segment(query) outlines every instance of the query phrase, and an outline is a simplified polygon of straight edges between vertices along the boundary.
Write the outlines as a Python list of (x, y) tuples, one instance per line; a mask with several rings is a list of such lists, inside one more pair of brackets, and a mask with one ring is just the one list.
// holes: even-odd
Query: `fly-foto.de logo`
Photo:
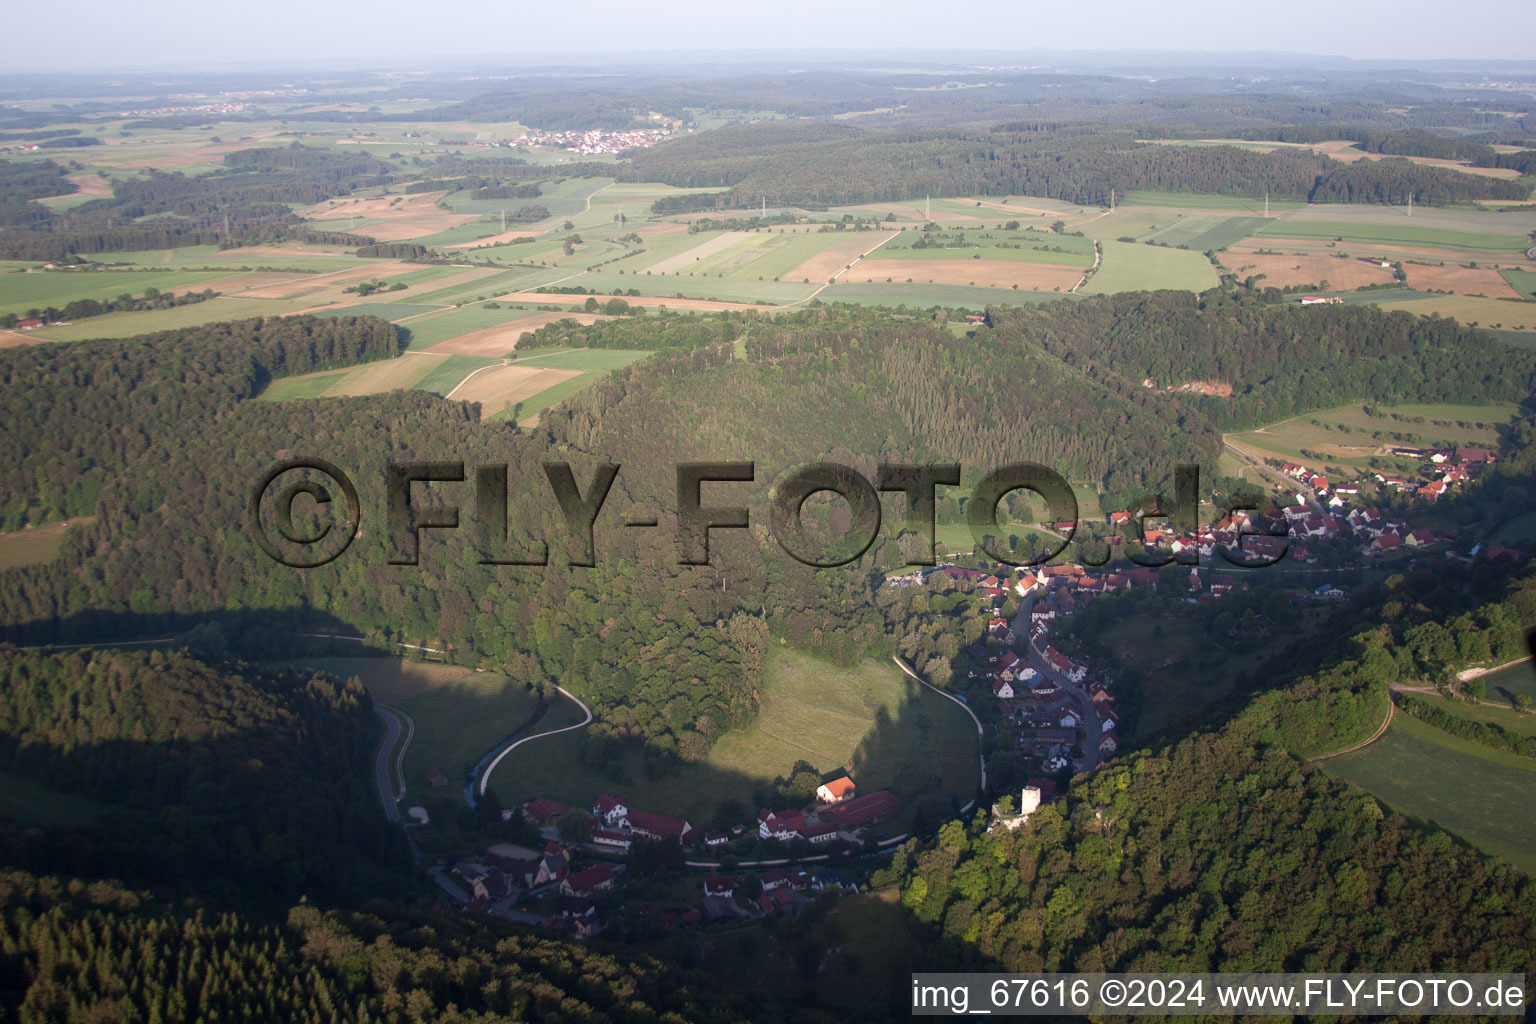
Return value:
[[(520, 536), (510, 529), (511, 473), (505, 464), (467, 466), (463, 461), (387, 462), (379, 482), (384, 494), (386, 542), (389, 565), (419, 566), (422, 531), (459, 529), (466, 517), (476, 532), (477, 564), (492, 566), (547, 566), (552, 542), (563, 543), (569, 566), (590, 567), (597, 565), (596, 525), (622, 469), (620, 464), (597, 463), (583, 486), (570, 462), (544, 462), (544, 497), (557, 511), (565, 533), (559, 540)], [(775, 478), (768, 500), (767, 528), (778, 545), (798, 562), (822, 569), (852, 564), (882, 536), (882, 494), (901, 494), (906, 508), (898, 529), (916, 536), (918, 543), (904, 547), (906, 565), (935, 565), (939, 488), (961, 485), (961, 464), (880, 463), (873, 480), (846, 464), (819, 462), (795, 466)], [(315, 568), (337, 559), (358, 535), (363, 513), (356, 486), (348, 473), (322, 458), (293, 459), (271, 467), (251, 488), (247, 523), (258, 546), (275, 561), (296, 568)], [(1063, 553), (1077, 534), (1079, 506), (1071, 486), (1057, 471), (1032, 462), (1013, 462), (987, 472), (963, 495), (963, 518), (978, 551), (1002, 564), (1019, 566), (1043, 564)], [(749, 461), (677, 463), (673, 529), (679, 566), (709, 565), (711, 535), (718, 531), (748, 529), (754, 520), (741, 488), (759, 481), (756, 463)], [(1145, 528), (1150, 520), (1166, 520), (1174, 529), (1193, 535), (1197, 529), (1199, 467), (1184, 464), (1175, 469), (1173, 498), (1148, 497), (1134, 504), (1121, 529), (1140, 549), (1126, 553), (1136, 563), (1150, 568), (1189, 560), (1146, 547)], [(1046, 543), (1022, 554), (1003, 540), (1008, 531), (997, 516), (1003, 499), (1022, 490), (1043, 501), (1049, 525), (1037, 534)], [(836, 495), (848, 506), (847, 525), (833, 538), (807, 528), (806, 505), (816, 495)], [(662, 529), (660, 516), (624, 509), (620, 520), (624, 529)], [(1232, 564), (1253, 567), (1274, 563), (1279, 558), (1255, 559), (1243, 551), (1239, 540), (1234, 551), (1218, 549)], [(1080, 561), (1103, 565), (1110, 556), (1096, 558), (1084, 551)], [(429, 505), (420, 502), (428, 486), (435, 497)], [(1234, 503), (1227, 513), (1253, 509)]]

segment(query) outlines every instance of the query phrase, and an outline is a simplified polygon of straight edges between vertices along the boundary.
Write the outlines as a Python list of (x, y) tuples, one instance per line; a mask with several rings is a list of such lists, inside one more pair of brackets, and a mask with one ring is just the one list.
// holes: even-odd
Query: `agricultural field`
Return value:
[[(645, 351), (605, 349), (579, 349), (533, 356), (516, 360), (515, 365), (522, 367), (547, 367), (572, 375), (513, 405), (504, 406), (500, 412), (488, 414), (482, 408), (482, 419), (509, 419), (515, 411), (517, 423), (525, 427), (536, 426), (542, 412), (592, 383), (597, 378), (652, 354)], [(453, 397), (463, 398), (462, 394)]]
[(1383, 247), (1388, 253), (1418, 250), (1431, 252), (1520, 259), (1529, 244), (1529, 232), (1536, 227), (1536, 214), (1498, 214), (1476, 211), (1419, 209), (1410, 219), (1401, 208), (1377, 206), (1343, 206), (1335, 204), (1314, 206), (1294, 212), (1260, 230), (1256, 235), (1271, 246), (1284, 246), (1287, 239), (1368, 249), (1372, 252), (1351, 251), (1351, 255), (1374, 255), (1374, 248)]
[(122, 338), (221, 321), (296, 313), (312, 305), (302, 300), (279, 301), (221, 296), (198, 303), (169, 309), (114, 313), (88, 318), (66, 325), (47, 327), (25, 332), (0, 332), (0, 345), (63, 341), (75, 341), (102, 338)]
[(72, 529), (94, 523), (94, 517), (78, 517), (73, 519), (43, 524), (0, 534), (0, 570), (45, 563), (53, 560), (57, 555), (67, 534)]
[(482, 418), (492, 416), (506, 409), (518, 410), (523, 402), (548, 389), (582, 375), (579, 370), (527, 366), (519, 364), (503, 364), (480, 368), (463, 379), (459, 385), (448, 392), (446, 398), (479, 404)]
[[(48, 271), (0, 273), (0, 313), (8, 312), (22, 314), (33, 308), (61, 307), (77, 299), (109, 300), (125, 294), (141, 297), (147, 288), (153, 287), (163, 292), (199, 291), (217, 279), (228, 278), (229, 274), (216, 271)], [(217, 291), (227, 290), (214, 286)]]
[(540, 710), (539, 698), (525, 686), (497, 673), (465, 672), (450, 680), (442, 681), (414, 695), (401, 698), (394, 703), (415, 721), (415, 735), (403, 758), (407, 794), (419, 794), (428, 790), (426, 776), (436, 768), (451, 779), (450, 789), (456, 792), (467, 782), (470, 768), (502, 741), (534, 721)]
[(1171, 223), (1152, 231), (1137, 240), (1144, 242), (1154, 242), (1201, 251), (1220, 249), (1236, 244), (1271, 222), (1265, 217), (1216, 217), (1192, 215), (1188, 216), (1181, 215)]
[(1489, 854), (1505, 859), (1529, 872), (1536, 873), (1536, 818), (1528, 812), (1536, 803), (1536, 760), (1528, 767), (1496, 761), (1482, 754), (1500, 753), (1460, 740), (1400, 712), (1385, 735), (1369, 747), (1322, 762), (1326, 771), (1371, 792), (1397, 812), (1417, 821), (1433, 822)]
[(1374, 459), (1379, 464), (1396, 466), (1402, 471), (1413, 471), (1418, 464), (1412, 460), (1398, 460), (1384, 453), (1386, 447), (1394, 445), (1437, 447), (1489, 447), (1498, 444), (1497, 426), (1508, 422), (1518, 413), (1518, 407), (1507, 403), (1484, 406), (1414, 405), (1376, 408), (1387, 416), (1371, 417), (1360, 404), (1313, 412), (1248, 432), (1229, 435), (1228, 440), (1255, 454), (1289, 461), (1318, 462), (1312, 457), (1301, 454), (1303, 449), (1326, 456), (1322, 469), (1338, 467), (1364, 472)]
[(1351, 290), (1370, 285), (1386, 284), (1395, 280), (1395, 271), (1360, 259), (1298, 254), (1257, 253), (1245, 246), (1217, 254), (1218, 260), (1242, 282), (1255, 277), (1257, 286), (1281, 288), (1299, 286), (1312, 286), (1321, 291)]
[(1123, 291), (1169, 289), (1200, 291), (1217, 286), (1218, 282), (1214, 269), (1203, 253), (1113, 241), (1100, 242), (1103, 253), (1102, 265), (1080, 290), (1087, 294), (1106, 294)]
[(1511, 289), (1523, 298), (1536, 299), (1536, 270), (1504, 269), (1499, 272)]
[[(1261, 197), (1227, 196), (1197, 193), (1132, 190), (1126, 192), (1121, 200), (1121, 206), (1144, 207), (1223, 212), (1232, 215), (1244, 214), (1262, 217), (1265, 209), (1265, 200)], [(1271, 215), (1305, 208), (1307, 204), (1300, 201), (1271, 200), (1268, 205)], [(1260, 145), (1269, 146), (1274, 144), (1265, 143)]]
[[(479, 331), (538, 315), (534, 311), (504, 307), (495, 309), (480, 305), (432, 312), (410, 320), (405, 326), (410, 333), (409, 349), (413, 351), (426, 350), (440, 343)], [(501, 355), (510, 350), (510, 345), (505, 351), (487, 354)]]
[(606, 791), (622, 791), (634, 807), (689, 817), (695, 823), (711, 821), (720, 805), (731, 799), (755, 807), (754, 791), (771, 787), (776, 777), (788, 776), (796, 761), (806, 760), (823, 772), (848, 765), (862, 792), (888, 787), (905, 802), (898, 819), (879, 826), (890, 835), (904, 831), (914, 800), (925, 792), (943, 792), (966, 803), (978, 781), (975, 726), (955, 703), (922, 689), (888, 662), (867, 660), (845, 670), (800, 651), (776, 648), (769, 659), (761, 710), (749, 727), (723, 736), (705, 761), (658, 780), (647, 778), (635, 753), (622, 762), (624, 778), (586, 766), (581, 759), (582, 741), (572, 733), (525, 745), (504, 759), (490, 782), (504, 805), (542, 795), (579, 806)]
[(1386, 310), (1400, 310), (1420, 315), (1435, 314), (1452, 318), (1468, 326), (1521, 331), (1536, 331), (1536, 303), (1457, 295), (1438, 295), (1420, 299), (1382, 302), (1379, 306)]
[(1536, 669), (1531, 661), (1525, 661), (1489, 673), (1481, 677), (1485, 687), (1488, 700), (1512, 700), (1515, 696), (1524, 695), (1536, 702)]

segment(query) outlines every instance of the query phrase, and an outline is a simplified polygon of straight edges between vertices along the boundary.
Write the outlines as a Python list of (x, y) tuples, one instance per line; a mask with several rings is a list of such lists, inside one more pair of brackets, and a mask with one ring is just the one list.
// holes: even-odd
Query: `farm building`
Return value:
[(852, 799), (829, 809), (825, 814), (843, 828), (850, 829), (868, 824), (879, 818), (895, 813), (900, 807), (900, 801), (890, 792), (882, 790)]

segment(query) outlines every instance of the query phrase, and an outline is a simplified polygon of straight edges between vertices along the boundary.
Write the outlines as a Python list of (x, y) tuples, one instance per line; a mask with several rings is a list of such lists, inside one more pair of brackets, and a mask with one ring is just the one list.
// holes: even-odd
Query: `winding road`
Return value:
[(1080, 772), (1085, 773), (1095, 770), (1099, 761), (1099, 741), (1102, 737), (1102, 725), (1097, 708), (1084, 688), (1068, 679), (1036, 652), (1028, 640), (1034, 599), (1032, 595), (1022, 601), (1010, 627), (1016, 636), (1025, 637), (1026, 659), (1032, 667), (1064, 689), (1075, 699), (1080, 708), (1084, 721), (1085, 736), (1083, 761), (1080, 766)]
[(514, 740), (495, 755), (486, 766), (475, 789), (477, 795), (484, 796), (492, 773), (499, 763), (513, 750), (525, 743), (537, 739), (583, 728), (591, 722), (594, 716), (588, 707), (574, 695), (557, 684), (556, 689), (579, 706), (585, 715), (583, 722), (569, 726), (540, 733)]
[[(965, 701), (923, 679), (899, 656), (893, 656), (892, 660), (907, 675), (928, 689), (959, 705), (975, 723), (978, 737), (978, 755), (980, 770), (980, 787), (984, 792), (987, 788), (984, 745), (984, 728), (979, 718)], [(966, 813), (974, 803), (974, 799), (961, 810), (961, 814)]]

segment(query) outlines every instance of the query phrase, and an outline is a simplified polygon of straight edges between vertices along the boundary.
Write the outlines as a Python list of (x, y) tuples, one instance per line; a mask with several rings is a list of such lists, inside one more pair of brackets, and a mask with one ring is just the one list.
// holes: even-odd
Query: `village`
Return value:
[[(1356, 566), (1453, 542), (1455, 534), (1413, 528), (1404, 517), (1359, 504), (1360, 483), (1337, 483), (1297, 463), (1274, 466), (1295, 487), (1273, 489), (1274, 508), (1233, 512), (1184, 534), (1147, 518), (1138, 544), (1118, 534), (1135, 521), (1131, 511), (1112, 511), (1096, 529), (1119, 556), (1101, 569), (1068, 562), (1002, 572), (947, 563), (888, 576), (887, 586), (968, 590), (989, 611), (986, 636), (961, 652), (947, 695), (971, 708), (991, 729), (999, 748), (1022, 753), (1037, 769), (1016, 794), (1008, 793), (991, 806), (992, 829), (1017, 829), (1039, 808), (1057, 798), (1073, 775), (1092, 771), (1122, 747), (1113, 677), (1065, 654), (1052, 642), (1067, 621), (1097, 596), (1141, 588), (1176, 588), (1183, 601), (1205, 604), (1251, 586), (1239, 566), (1260, 567), (1285, 560), (1304, 565), (1343, 560)], [(462, 891), (466, 909), (509, 917), (583, 939), (599, 933), (613, 917), (667, 931), (798, 914), (809, 900), (867, 888), (870, 866), (859, 859), (885, 852), (909, 836), (886, 837), (872, 828), (901, 811), (901, 801), (887, 790), (860, 793), (856, 781), (840, 769), (823, 778), (811, 807), (760, 809), (755, 820), (712, 832), (687, 820), (643, 809), (614, 794), (597, 794), (588, 808), (539, 797), (500, 813), (544, 844), (501, 843), (443, 862), (445, 889)], [(1423, 470), (1415, 480), (1375, 473), (1374, 490), (1406, 494), (1425, 506), (1484, 471), (1496, 458), (1481, 448), (1438, 451), (1403, 448), (1393, 453), (1422, 460)], [(642, 859), (647, 865), (645, 891), (661, 876), (666, 897), (633, 899), (627, 890)], [(1341, 601), (1349, 590), (1326, 582), (1301, 588), (1295, 601)], [(1213, 571), (1212, 562), (1223, 554), (1234, 564), (1231, 572)], [(1136, 563), (1155, 553), (1169, 563), (1158, 567)], [(1516, 556), (1516, 552), (1494, 547), (1484, 557)]]
[(516, 138), (498, 140), (490, 144), (494, 148), (552, 148), (585, 155), (606, 154), (617, 155), (631, 150), (648, 148), (668, 139), (675, 133), (671, 127), (613, 131), (596, 129), (581, 131), (550, 131), (531, 129)]

